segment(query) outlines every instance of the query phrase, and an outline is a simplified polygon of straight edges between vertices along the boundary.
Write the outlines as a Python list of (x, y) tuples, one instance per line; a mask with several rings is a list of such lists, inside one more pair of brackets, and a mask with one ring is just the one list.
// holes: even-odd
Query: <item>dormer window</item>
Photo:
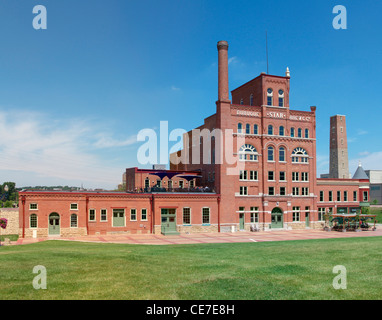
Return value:
[(279, 90), (279, 107), (284, 107), (284, 92), (283, 90)]
[(268, 106), (272, 106), (273, 104), (273, 91), (270, 87), (267, 91), (267, 104)]

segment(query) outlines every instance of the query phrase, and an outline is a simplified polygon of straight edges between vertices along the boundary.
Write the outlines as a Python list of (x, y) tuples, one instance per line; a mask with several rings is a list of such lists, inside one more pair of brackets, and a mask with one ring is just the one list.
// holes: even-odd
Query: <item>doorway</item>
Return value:
[(271, 228), (274, 229), (283, 228), (283, 213), (281, 209), (279, 208), (274, 208), (271, 213)]
[(49, 216), (49, 235), (60, 235), (60, 217), (58, 213), (51, 213)]
[(244, 230), (245, 228), (245, 215), (244, 213), (240, 213), (239, 216), (239, 224), (240, 230)]
[(176, 229), (176, 209), (161, 209), (161, 233), (165, 235), (172, 234), (179, 234)]

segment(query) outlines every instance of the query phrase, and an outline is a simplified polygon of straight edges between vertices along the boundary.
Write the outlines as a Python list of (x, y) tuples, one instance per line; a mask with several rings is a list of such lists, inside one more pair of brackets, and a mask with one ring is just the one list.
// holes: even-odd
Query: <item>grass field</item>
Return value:
[[(86, 243), (57, 241), (47, 241), (29, 245), (0, 247), (0, 299), (151, 299), (177, 300), (188, 299), (196, 300), (215, 299), (245, 299), (382, 299), (382, 238), (378, 237), (337, 239), (227, 244), (210, 244), (154, 246)], [(36, 265), (44, 265), (47, 271), (47, 290), (35, 290), (32, 285), (33, 278), (37, 275), (31, 272)], [(332, 285), (335, 275), (332, 268), (337, 265), (344, 265), (347, 270), (347, 290), (335, 290)]]

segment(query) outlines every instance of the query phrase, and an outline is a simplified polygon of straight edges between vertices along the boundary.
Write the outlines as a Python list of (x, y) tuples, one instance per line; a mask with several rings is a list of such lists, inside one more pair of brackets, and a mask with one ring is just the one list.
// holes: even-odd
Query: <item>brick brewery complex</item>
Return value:
[[(167, 234), (205, 232), (225, 232), (233, 230), (249, 230), (254, 227), (260, 230), (322, 228), (324, 223), (324, 212), (353, 213), (369, 203), (369, 180), (361, 166), (351, 180), (348, 167), (345, 116), (335, 116), (331, 118), (330, 173), (328, 178), (316, 178), (316, 107), (310, 107), (310, 111), (290, 110), (289, 105), (290, 75), (288, 68), (284, 76), (262, 74), (232, 91), (232, 102), (229, 98), (228, 77), (228, 43), (221, 40), (218, 44), (218, 99), (216, 103), (216, 113), (205, 119), (204, 124), (197, 129), (203, 132), (222, 132), (226, 134), (219, 137), (213, 134), (194, 137), (194, 130), (184, 135), (182, 151), (170, 155), (170, 171), (160, 168), (146, 169), (130, 168), (126, 170), (126, 192), (56, 192), (23, 190), (20, 194), (19, 223), (21, 237), (34, 237), (131, 233), (142, 233)], [(216, 150), (221, 150), (232, 140), (231, 157), (238, 159), (234, 166)], [(200, 151), (197, 162), (193, 156), (196, 145)], [(188, 161), (175, 161), (181, 158)], [(236, 171), (229, 170), (236, 166)]]

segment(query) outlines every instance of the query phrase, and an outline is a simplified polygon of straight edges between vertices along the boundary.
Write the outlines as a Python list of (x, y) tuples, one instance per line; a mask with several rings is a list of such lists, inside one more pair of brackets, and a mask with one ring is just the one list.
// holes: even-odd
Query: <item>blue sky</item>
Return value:
[[(16, 181), (18, 186), (37, 185), (83, 185), (89, 188), (116, 188), (126, 167), (138, 166), (137, 151), (141, 144), (136, 141), (136, 134), (143, 128), (157, 129), (161, 120), (169, 121), (169, 129), (181, 128), (189, 130), (203, 124), (203, 119), (214, 113), (217, 96), (217, 40), (227, 40), (230, 46), (229, 85), (232, 90), (266, 70), (265, 31), (268, 32), (269, 54), (269, 73), (284, 76), (287, 65), (291, 72), (291, 109), (308, 110), (311, 105), (317, 106), (317, 174), (328, 172), (329, 156), (329, 117), (335, 114), (346, 114), (347, 121), (350, 170), (353, 174), (360, 159), (365, 169), (382, 169), (380, 76), (382, 72), (381, 3), (377, 1), (206, 1), (131, 1), (121, 0), (101, 1), (97, 0), (87, 1), (0, 0), (0, 30), (1, 35), (0, 72), (0, 181)], [(34, 30), (32, 8), (39, 4), (47, 6), (48, 30)], [(334, 5), (344, 5), (347, 10), (348, 30), (335, 30), (332, 25), (334, 16), (332, 12)]]

